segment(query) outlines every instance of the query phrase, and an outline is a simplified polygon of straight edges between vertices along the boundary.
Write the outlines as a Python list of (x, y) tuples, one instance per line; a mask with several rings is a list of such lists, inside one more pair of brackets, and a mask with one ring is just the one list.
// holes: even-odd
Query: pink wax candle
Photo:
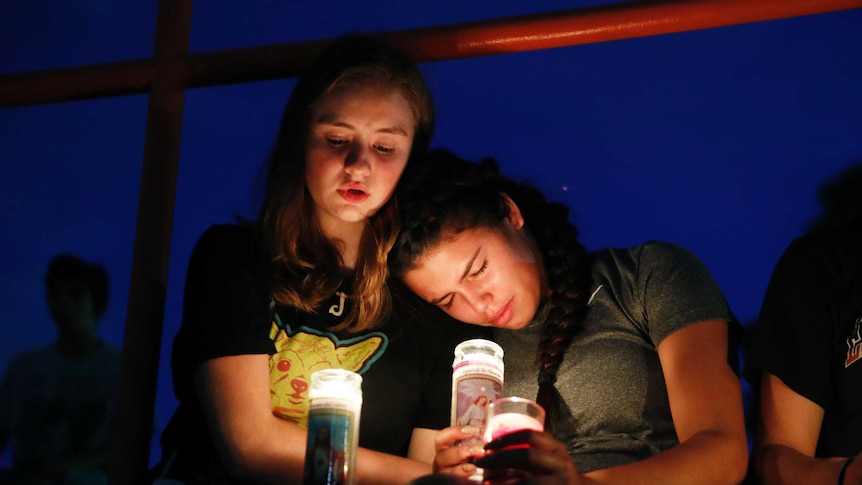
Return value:
[(493, 415), (487, 424), (485, 436), (486, 443), (487, 442), (509, 433), (525, 429), (540, 431), (544, 430), (541, 422), (535, 418), (527, 415), (515, 412), (506, 412), (508, 413), (497, 414)]

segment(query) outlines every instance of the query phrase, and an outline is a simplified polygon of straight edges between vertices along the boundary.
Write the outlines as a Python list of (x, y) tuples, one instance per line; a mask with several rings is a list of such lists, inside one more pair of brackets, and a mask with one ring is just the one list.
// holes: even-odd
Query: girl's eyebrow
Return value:
[[(480, 245), (476, 250), (465, 266), (464, 270), (459, 279), (459, 282), (463, 281), (468, 275), (470, 271), (473, 266), (476, 259), (477, 259), (478, 255), (482, 248)], [(448, 293), (444, 295), (429, 302), (434, 305), (437, 305), (444, 300), (450, 295)]]
[[(346, 122), (335, 120), (332, 115), (323, 115), (313, 123), (351, 129), (355, 129), (354, 126)], [(406, 137), (408, 136), (407, 130), (399, 125), (394, 125), (390, 126), (382, 127), (375, 130), (376, 133), (385, 133), (399, 135)]]
[(382, 128), (375, 131), (378, 133), (387, 133), (407, 137), (408, 135), (407, 131), (403, 127), (396, 125), (389, 127)]

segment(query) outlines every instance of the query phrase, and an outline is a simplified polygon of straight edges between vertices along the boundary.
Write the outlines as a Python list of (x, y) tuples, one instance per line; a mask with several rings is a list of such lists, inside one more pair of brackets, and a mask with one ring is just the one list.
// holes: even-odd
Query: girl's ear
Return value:
[(507, 208), (508, 212), (507, 219), (510, 223), (516, 229), (521, 229), (524, 225), (524, 219), (519, 208), (515, 202), (507, 195), (507, 194), (503, 193), (501, 194), (505, 201)]

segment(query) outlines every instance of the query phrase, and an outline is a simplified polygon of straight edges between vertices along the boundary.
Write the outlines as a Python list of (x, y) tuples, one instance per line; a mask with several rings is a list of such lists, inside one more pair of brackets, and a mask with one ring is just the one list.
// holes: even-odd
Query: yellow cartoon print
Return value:
[(350, 339), (340, 340), (334, 334), (301, 327), (292, 335), (289, 328), (280, 328), (277, 322), (273, 321), (270, 337), (274, 340), (276, 353), (270, 357), (270, 389), (274, 415), (296, 422), (306, 428), (308, 408), (307, 391), (312, 373), (320, 369), (333, 368), (340, 368), (362, 373), (382, 354), (386, 347), (388, 340), (384, 333), (374, 332)]

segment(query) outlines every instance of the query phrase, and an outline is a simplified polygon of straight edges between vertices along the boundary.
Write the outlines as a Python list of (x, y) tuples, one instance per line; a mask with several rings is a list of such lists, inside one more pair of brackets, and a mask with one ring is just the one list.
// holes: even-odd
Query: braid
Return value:
[(580, 326), (586, 312), (590, 279), (588, 256), (585, 248), (578, 240), (578, 229), (568, 220), (569, 210), (563, 204), (546, 202), (537, 190), (521, 186), (532, 193), (528, 199), (514, 194), (513, 199), (519, 206), (543, 256), (549, 285), (552, 292), (550, 300), (551, 308), (544, 323), (537, 359), (539, 389), (536, 400), (546, 411), (546, 429), (551, 432), (557, 413), (556, 391), (554, 387), (558, 370), (564, 358), (567, 349)]
[(550, 299), (551, 308), (545, 321), (536, 361), (540, 384), (537, 400), (546, 410), (546, 429), (550, 429), (556, 415), (556, 391), (553, 385), (566, 351), (585, 316), (590, 280), (588, 255), (583, 245), (578, 242), (578, 229), (568, 220), (569, 210), (565, 205), (547, 201), (540, 191), (527, 184), (517, 183), (501, 175), (496, 161), (489, 157), (477, 164), (462, 160), (449, 151), (431, 150), (412, 172), (406, 172), (399, 187), (398, 201), (401, 207), (401, 231), (389, 256), (389, 265), (394, 276), (401, 277), (414, 266), (427, 251), (435, 247), (445, 231), (457, 234), (466, 229), (480, 226), (495, 227), (510, 214), (503, 194), (508, 195), (520, 209), (527, 229), (534, 238), (541, 254), (552, 295)]

